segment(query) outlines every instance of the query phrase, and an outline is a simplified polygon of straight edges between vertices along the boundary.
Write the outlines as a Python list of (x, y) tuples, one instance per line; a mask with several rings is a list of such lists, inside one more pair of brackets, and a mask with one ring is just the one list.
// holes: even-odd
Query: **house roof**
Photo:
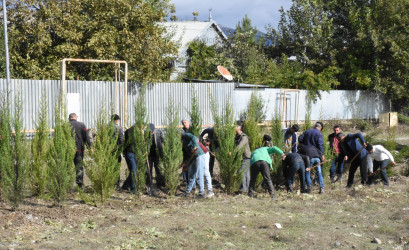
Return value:
[(219, 26), (213, 21), (191, 21), (169, 22), (165, 22), (161, 23), (166, 29), (169, 34), (173, 34), (172, 41), (180, 43), (179, 54), (187, 50), (189, 43), (200, 37), (210, 28), (214, 28), (219, 35), (220, 35), (221, 39), (227, 39), (227, 37)]

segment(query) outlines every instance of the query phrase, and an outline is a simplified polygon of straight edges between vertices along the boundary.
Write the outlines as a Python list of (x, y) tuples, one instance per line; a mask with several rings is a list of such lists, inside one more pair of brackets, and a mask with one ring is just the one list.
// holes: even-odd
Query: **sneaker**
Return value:
[(352, 186), (352, 184), (347, 184), (346, 188), (351, 188)]
[(335, 183), (336, 182), (334, 177), (330, 177), (330, 179), (331, 183)]
[(311, 187), (307, 187), (306, 191), (304, 192), (307, 193), (311, 193)]
[(271, 199), (275, 201), (276, 199), (277, 201), (277, 198), (275, 193), (274, 192), (271, 196)]
[(324, 194), (324, 188), (320, 188), (319, 193), (320, 194)]
[(199, 194), (194, 198), (197, 199), (201, 199), (205, 198), (204, 194)]
[(287, 190), (289, 193), (293, 193), (293, 189), (292, 186), (289, 186)]
[(250, 198), (254, 198), (254, 193), (248, 193), (248, 195)]
[(214, 192), (213, 191), (209, 191), (206, 196), (206, 198), (210, 198), (214, 196)]

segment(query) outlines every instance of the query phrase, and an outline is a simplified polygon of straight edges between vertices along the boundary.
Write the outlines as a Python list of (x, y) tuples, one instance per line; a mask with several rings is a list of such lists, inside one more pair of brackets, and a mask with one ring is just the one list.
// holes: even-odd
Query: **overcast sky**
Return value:
[(246, 13), (251, 20), (253, 27), (256, 26), (258, 30), (265, 32), (265, 26), (269, 24), (276, 28), (280, 19), (279, 9), (283, 6), (285, 10), (288, 10), (292, 4), (291, 0), (170, 0), (174, 3), (176, 10), (175, 16), (176, 15), (179, 21), (188, 20), (192, 20), (193, 18), (192, 12), (195, 11), (199, 12), (198, 20), (207, 21), (209, 16), (209, 9), (212, 8), (212, 17), (217, 23), (230, 28), (235, 28), (237, 23), (242, 20)]

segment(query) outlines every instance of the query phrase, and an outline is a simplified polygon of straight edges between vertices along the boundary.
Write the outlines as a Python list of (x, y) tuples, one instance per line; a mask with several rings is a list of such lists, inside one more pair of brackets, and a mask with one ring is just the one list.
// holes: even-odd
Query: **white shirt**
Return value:
[(373, 160), (379, 161), (383, 161), (388, 159), (392, 162), (394, 162), (394, 159), (391, 153), (387, 150), (381, 145), (373, 145), (373, 153), (368, 155), (367, 160), (368, 158), (368, 169), (371, 173), (373, 170)]

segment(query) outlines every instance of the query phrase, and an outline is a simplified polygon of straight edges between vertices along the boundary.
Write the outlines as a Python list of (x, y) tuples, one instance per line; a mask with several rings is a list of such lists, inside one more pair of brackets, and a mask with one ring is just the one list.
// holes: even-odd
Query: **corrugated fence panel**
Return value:
[[(221, 82), (219, 83), (157, 83), (148, 85), (146, 96), (146, 102), (149, 121), (153, 123), (158, 127), (165, 125), (166, 110), (171, 98), (181, 118), (188, 118), (191, 110), (191, 99), (194, 91), (196, 92), (200, 109), (202, 115), (203, 125), (213, 125), (213, 119), (211, 108), (211, 95), (215, 100), (221, 113), (227, 102), (231, 103), (237, 120), (240, 113), (246, 109), (252, 93), (256, 90), (261, 96), (265, 105), (266, 120), (270, 120), (276, 109), (280, 112), (284, 120), (291, 123), (298, 120), (303, 121), (306, 113), (306, 102), (307, 90), (289, 90), (266, 88), (251, 88), (235, 87), (234, 83)], [(389, 111), (388, 101), (382, 94), (366, 91), (352, 91), (335, 90), (327, 92), (321, 92), (321, 97), (312, 104), (311, 115), (311, 120), (349, 119), (353, 118), (368, 119), (377, 119), (380, 113)], [(74, 106), (78, 106), (81, 121), (91, 128), (95, 127), (94, 123), (100, 107), (103, 102), (111, 115), (111, 108), (114, 113), (118, 113), (122, 119), (122, 123), (124, 127), (125, 97), (125, 87), (123, 82), (85, 81), (67, 81), (66, 92), (76, 97)], [(35, 129), (36, 115), (38, 113), (43, 89), (47, 95), (49, 126), (53, 128), (55, 102), (61, 90), (61, 82), (57, 80), (34, 80), (12, 79), (8, 87), (11, 99), (11, 110), (14, 110), (14, 97), (17, 92), (21, 92), (23, 103), (23, 111), (24, 129), (29, 130)], [(135, 123), (134, 107), (139, 94), (139, 85), (135, 83), (128, 83), (127, 102), (127, 127)], [(4, 92), (7, 88), (6, 79), (0, 79), (0, 91)], [(285, 115), (281, 113), (285, 107)]]

